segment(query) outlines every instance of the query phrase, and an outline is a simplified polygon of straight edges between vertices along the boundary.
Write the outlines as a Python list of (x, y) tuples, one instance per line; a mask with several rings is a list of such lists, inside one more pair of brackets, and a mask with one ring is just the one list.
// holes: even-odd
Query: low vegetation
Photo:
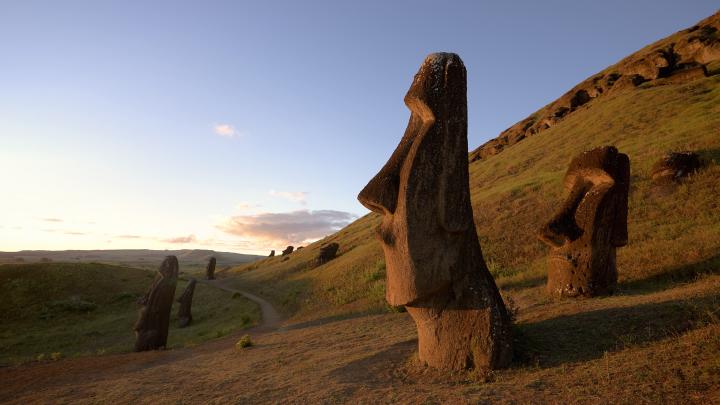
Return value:
[[(67, 357), (132, 351), (134, 342), (133, 325), (137, 318), (137, 299), (144, 295), (154, 276), (153, 272), (139, 269), (100, 264), (37, 263), (39, 264), (0, 265), (0, 289), (3, 293), (0, 306), (0, 364), (12, 364), (33, 360), (54, 360)], [(187, 328), (177, 328), (177, 304), (173, 307), (168, 347), (191, 346), (207, 340), (227, 335), (236, 330), (256, 324), (261, 317), (257, 305), (243, 298), (204, 284), (197, 284), (192, 310), (194, 322)], [(180, 295), (187, 282), (179, 280), (175, 297)]]

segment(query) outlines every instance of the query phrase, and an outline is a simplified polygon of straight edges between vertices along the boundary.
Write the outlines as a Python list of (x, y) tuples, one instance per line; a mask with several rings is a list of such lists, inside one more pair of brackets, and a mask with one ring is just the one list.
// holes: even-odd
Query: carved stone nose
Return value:
[(388, 173), (384, 168), (374, 177), (358, 195), (358, 201), (371, 211), (382, 214), (392, 214), (395, 210), (397, 202), (399, 183), (399, 175), (388, 170)]

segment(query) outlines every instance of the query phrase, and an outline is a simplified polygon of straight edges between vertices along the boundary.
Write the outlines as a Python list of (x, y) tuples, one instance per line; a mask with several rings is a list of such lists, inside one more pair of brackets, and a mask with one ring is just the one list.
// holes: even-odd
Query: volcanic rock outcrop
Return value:
[[(469, 158), (471, 162), (489, 157), (512, 145), (551, 127), (594, 99), (609, 94), (633, 89), (643, 83), (661, 80), (666, 83), (682, 83), (705, 77), (709, 74), (717, 74), (717, 66), (720, 61), (720, 11), (694, 26), (663, 39), (633, 54), (581, 83), (547, 106), (502, 132), (498, 137), (487, 142), (471, 152)], [(715, 71), (709, 72), (709, 66), (713, 66)]]
[(166, 346), (167, 340), (171, 308), (176, 288), (178, 273), (178, 262), (176, 256), (167, 256), (161, 265), (151, 286), (143, 298), (138, 301), (142, 306), (139, 312), (138, 319), (134, 327), (136, 338), (134, 350), (138, 351), (155, 350)]
[(693, 152), (685, 151), (687, 152), (672, 152), (665, 155), (652, 166), (651, 173), (651, 178), (655, 183), (664, 184), (676, 182), (700, 169), (701, 165), (699, 156)]
[(192, 301), (196, 284), (196, 280), (192, 278), (177, 301), (180, 305), (178, 312), (179, 327), (183, 328), (189, 325), (192, 321), (192, 315), (191, 311)]
[(317, 265), (321, 265), (335, 258), (337, 252), (339, 248), (339, 244), (334, 242), (329, 244), (325, 245), (320, 248), (318, 256), (316, 260)]
[(538, 238), (551, 247), (548, 263), (547, 292), (553, 296), (570, 297), (603, 295), (613, 292), (617, 281), (616, 248), (626, 245), (628, 240), (627, 222), (630, 164), (628, 156), (619, 152), (615, 147), (607, 146), (586, 151), (573, 159), (564, 179), (565, 200), (556, 213), (538, 232)]
[(383, 215), (378, 233), (385, 255), (387, 267), (386, 300), (393, 306), (404, 306), (415, 321), (418, 331), (420, 360), (436, 368), (454, 370), (469, 368), (494, 369), (507, 366), (512, 358), (512, 344), (510, 319), (498, 290), (485, 264), (476, 232), (470, 200), (467, 143), (466, 69), (459, 56), (447, 52), (428, 55), (417, 74), (404, 100), (411, 113), (409, 124), (398, 146), (382, 169), (359, 194), (358, 199), (367, 208)]
[(216, 265), (216, 259), (215, 257), (211, 257), (208, 262), (207, 266), (206, 267), (206, 278), (209, 280), (214, 280), (215, 278), (215, 274), (214, 276)]
[(286, 249), (282, 251), (281, 255), (284, 256), (288, 255), (294, 252), (294, 247), (292, 246), (287, 246), (287, 248)]

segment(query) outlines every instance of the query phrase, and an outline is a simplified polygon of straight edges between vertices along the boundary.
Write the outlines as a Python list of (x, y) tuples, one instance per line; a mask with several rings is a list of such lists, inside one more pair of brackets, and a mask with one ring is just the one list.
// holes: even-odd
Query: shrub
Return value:
[(245, 334), (247, 335), (242, 336), (238, 342), (236, 344), (236, 348), (239, 349), (247, 348), (248, 347), (253, 346), (253, 343), (249, 335)]

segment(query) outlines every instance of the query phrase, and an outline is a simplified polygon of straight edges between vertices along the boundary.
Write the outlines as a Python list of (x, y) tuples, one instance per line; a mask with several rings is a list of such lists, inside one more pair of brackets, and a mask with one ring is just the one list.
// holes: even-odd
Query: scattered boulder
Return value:
[(142, 306), (139, 312), (137, 321), (134, 326), (136, 337), (134, 351), (140, 351), (155, 350), (166, 346), (169, 326), (171, 308), (176, 288), (178, 272), (178, 262), (176, 256), (167, 256), (162, 263), (158, 272), (145, 296), (138, 301)]
[(196, 284), (196, 279), (191, 279), (183, 292), (177, 301), (180, 305), (178, 313), (179, 327), (183, 328), (189, 325), (192, 321), (192, 316), (191, 311), (192, 301)]
[(391, 306), (404, 306), (415, 321), (418, 332), (419, 359), (432, 367), (448, 370), (475, 368), (486, 370), (509, 366), (512, 356), (511, 321), (495, 283), (484, 261), (474, 223), (470, 200), (467, 143), (466, 71), (460, 56), (449, 53), (435, 53), (426, 58), (405, 97), (405, 103), (411, 111), (409, 124), (398, 146), (382, 169), (359, 194), (358, 200), (369, 209), (384, 216), (378, 234), (385, 254), (387, 269), (386, 299)]
[(628, 156), (621, 153), (613, 146), (605, 146), (586, 151), (573, 159), (565, 176), (565, 200), (555, 214), (538, 232), (538, 238), (551, 247), (548, 264), (547, 292), (553, 296), (566, 297), (589, 297), (612, 293), (617, 281), (616, 248), (627, 245), (628, 238), (627, 224), (630, 165)]
[(271, 251), (268, 257), (274, 257), (275, 255), (275, 250), (271, 250)]
[(329, 244), (325, 245), (320, 248), (318, 256), (316, 260), (317, 265), (321, 265), (335, 258), (337, 252), (339, 248), (339, 244), (334, 242)]
[(301, 247), (297, 247), (295, 250), (296, 252), (301, 250), (305, 247), (303, 246), (299, 246)]
[(667, 184), (673, 182), (678, 182), (683, 178), (695, 172), (701, 168), (701, 162), (698, 154), (688, 151), (681, 152), (670, 152), (665, 155), (652, 166), (651, 173), (652, 180), (657, 184)]
[(216, 258), (211, 256), (206, 267), (206, 278), (209, 280), (214, 280), (215, 278), (215, 274), (214, 276), (216, 265)]
[(286, 249), (282, 251), (281, 255), (284, 256), (288, 255), (294, 252), (294, 247), (292, 246), (287, 246), (287, 248)]

